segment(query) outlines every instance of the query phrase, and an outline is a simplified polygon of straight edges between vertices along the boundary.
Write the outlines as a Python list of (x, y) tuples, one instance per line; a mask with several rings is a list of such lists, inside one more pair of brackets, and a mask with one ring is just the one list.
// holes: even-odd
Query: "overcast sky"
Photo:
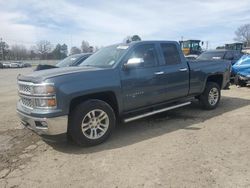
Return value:
[(75, 46), (80, 46), (81, 40), (87, 40), (92, 45), (104, 46), (110, 44), (120, 42), (128, 35), (136, 34), (140, 35), (143, 40), (180, 40), (182, 36), (186, 39), (200, 39), (204, 41), (209, 41), (210, 49), (225, 43), (233, 42), (234, 34), (236, 28), (245, 23), (250, 23), (250, 0), (206, 0), (195, 0), (191, 1), (183, 0), (168, 1), (162, 0), (128, 0), (124, 1), (114, 0), (103, 1), (91, 0), (71, 0), (73, 1), (55, 0), (0, 0), (0, 36), (6, 41), (11, 44), (24, 44), (28, 46), (34, 45), (37, 41), (42, 39), (51, 41), (53, 44), (60, 43), (64, 43)]

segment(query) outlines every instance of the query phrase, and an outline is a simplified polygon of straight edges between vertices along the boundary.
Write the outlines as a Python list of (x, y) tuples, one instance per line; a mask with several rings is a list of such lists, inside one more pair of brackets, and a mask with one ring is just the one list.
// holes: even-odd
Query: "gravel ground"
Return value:
[(240, 88), (233, 86), (228, 90), (222, 91), (222, 99), (218, 109), (211, 111), (200, 110), (199, 105), (195, 103), (189, 106), (153, 116), (132, 123), (119, 125), (113, 135), (108, 141), (95, 147), (85, 148), (78, 147), (71, 143), (45, 143), (40, 137), (21, 127), (15, 109), (17, 99), (16, 80), (17, 73), (26, 73), (33, 70), (28, 69), (16, 69), (0, 70), (0, 156), (0, 187), (109, 187), (228, 187), (250, 187), (250, 87)]

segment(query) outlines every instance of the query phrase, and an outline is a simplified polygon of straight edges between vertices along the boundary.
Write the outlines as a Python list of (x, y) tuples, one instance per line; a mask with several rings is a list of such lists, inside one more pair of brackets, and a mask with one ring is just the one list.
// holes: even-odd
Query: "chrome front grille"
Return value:
[(29, 96), (32, 92), (32, 90), (31, 83), (29, 82), (19, 82), (18, 84), (19, 92), (23, 94), (28, 94)]
[[(32, 83), (30, 82), (26, 82), (18, 81), (18, 88), (20, 99), (21, 104), (25, 107), (32, 109), (34, 108), (33, 99), (31, 97), (27, 97), (32, 94)], [(28, 96), (25, 96), (26, 95)]]
[(23, 96), (20, 96), (21, 103), (25, 106), (29, 108), (33, 108), (34, 107), (33, 103), (33, 100), (31, 98), (27, 98)]

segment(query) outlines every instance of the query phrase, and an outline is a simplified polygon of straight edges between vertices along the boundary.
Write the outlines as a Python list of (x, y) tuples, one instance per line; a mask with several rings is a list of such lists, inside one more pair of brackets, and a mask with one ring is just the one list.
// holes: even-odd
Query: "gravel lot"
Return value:
[(229, 89), (222, 92), (222, 99), (218, 109), (211, 111), (202, 111), (196, 103), (189, 106), (153, 116), (145, 119), (118, 126), (112, 137), (105, 143), (95, 147), (87, 148), (80, 148), (71, 143), (46, 143), (39, 137), (27, 130), (23, 129), (16, 114), (15, 105), (17, 100), (16, 77), (19, 73), (26, 73), (33, 70), (29, 68), (24, 69), (0, 69), (0, 179), (0, 187), (109, 187), (228, 187), (250, 187), (250, 87), (240, 88), (233, 86)]

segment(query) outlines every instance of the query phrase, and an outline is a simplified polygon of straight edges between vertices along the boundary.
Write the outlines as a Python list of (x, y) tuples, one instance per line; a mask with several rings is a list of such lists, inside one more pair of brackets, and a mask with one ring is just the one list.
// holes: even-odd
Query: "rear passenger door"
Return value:
[(159, 46), (158, 46), (161, 52), (160, 70), (162, 73), (161, 78), (159, 81), (161, 85), (162, 90), (161, 95), (162, 93), (162, 99), (167, 100), (169, 100), (184, 97), (188, 95), (189, 89), (189, 68), (187, 64), (186, 60), (183, 55), (180, 55), (180, 51), (181, 49), (174, 43), (160, 43)]

